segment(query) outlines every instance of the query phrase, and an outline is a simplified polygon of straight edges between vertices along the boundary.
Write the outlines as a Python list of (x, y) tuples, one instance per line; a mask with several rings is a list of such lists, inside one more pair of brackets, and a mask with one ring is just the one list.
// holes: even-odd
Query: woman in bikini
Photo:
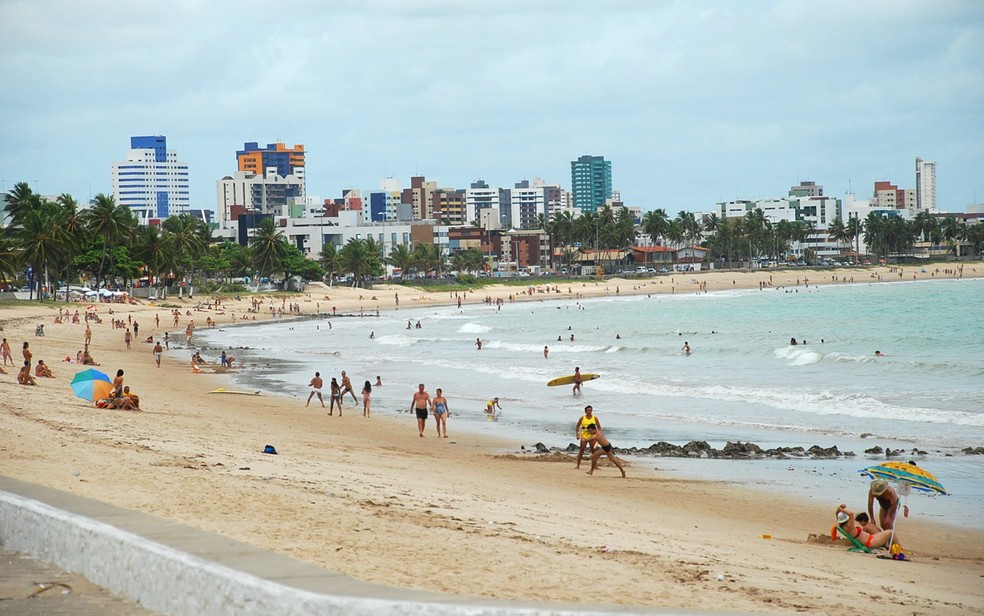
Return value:
[[(839, 527), (867, 548), (885, 547), (892, 539), (892, 530), (885, 530), (872, 534), (868, 533), (864, 529), (857, 521), (854, 513), (848, 510), (845, 504), (841, 504), (835, 512), (836, 519)], [(897, 532), (894, 543), (899, 543)]]
[(370, 417), (371, 396), (372, 388), (372, 384), (367, 379), (361, 392), (363, 400), (363, 409), (364, 417)]
[(339, 411), (339, 416), (342, 416), (342, 408), (341, 389), (337, 381), (337, 378), (333, 377), (330, 384), (331, 397), (329, 411), (329, 415), (333, 415), (333, 411), (336, 404), (337, 404)]

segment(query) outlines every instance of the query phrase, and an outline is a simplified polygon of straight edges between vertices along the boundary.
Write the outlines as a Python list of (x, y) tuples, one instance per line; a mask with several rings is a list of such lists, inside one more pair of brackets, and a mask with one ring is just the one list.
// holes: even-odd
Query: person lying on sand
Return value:
[[(848, 533), (868, 549), (887, 546), (892, 539), (892, 530), (883, 530), (873, 534), (866, 531), (857, 521), (855, 514), (847, 509), (846, 504), (841, 504), (835, 511), (838, 526), (843, 530)], [(895, 543), (899, 543), (897, 533), (895, 539)]]

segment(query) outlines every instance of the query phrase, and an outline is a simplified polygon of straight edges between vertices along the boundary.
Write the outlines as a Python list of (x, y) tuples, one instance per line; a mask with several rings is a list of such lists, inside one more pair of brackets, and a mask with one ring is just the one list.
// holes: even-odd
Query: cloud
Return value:
[(616, 185), (627, 202), (649, 208), (706, 210), (724, 198), (778, 196), (801, 179), (815, 179), (835, 194), (851, 187), (865, 195), (876, 178), (912, 187), (914, 156), (938, 161), (940, 204), (955, 210), (970, 202), (984, 159), (984, 128), (979, 103), (984, 93), (984, 18), (977, 2), (663, 2), (637, 1), (456, 2), (448, 1), (293, 2), (277, 5), (259, 2), (93, 2), (8, 0), (0, 3), (0, 60), (7, 69), (6, 87), (0, 92), (0, 176), (12, 180), (38, 176), (43, 192), (71, 192), (81, 199), (109, 189), (109, 164), (123, 156), (130, 135), (160, 133), (191, 167), (194, 205), (212, 207), (215, 181), (235, 168), (234, 152), (246, 141), (303, 143), (307, 147), (309, 192), (334, 197), (345, 187), (375, 188), (383, 175), (425, 174), (440, 184), (463, 187), (479, 176), (503, 187), (534, 175), (569, 186), (569, 161), (586, 152), (611, 158)]

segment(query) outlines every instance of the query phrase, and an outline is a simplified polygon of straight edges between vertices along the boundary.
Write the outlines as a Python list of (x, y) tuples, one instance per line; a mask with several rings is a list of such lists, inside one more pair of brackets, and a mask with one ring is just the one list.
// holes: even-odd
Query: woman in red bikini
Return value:
[[(856, 539), (868, 549), (887, 546), (892, 539), (892, 530), (884, 530), (874, 534), (867, 533), (861, 525), (857, 523), (854, 513), (848, 510), (845, 504), (841, 504), (835, 512), (838, 526)], [(897, 532), (893, 543), (899, 543)]]

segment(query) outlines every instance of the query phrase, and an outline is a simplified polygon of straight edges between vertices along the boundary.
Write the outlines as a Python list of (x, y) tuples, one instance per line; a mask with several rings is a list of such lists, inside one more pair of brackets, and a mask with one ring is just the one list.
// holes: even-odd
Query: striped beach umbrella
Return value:
[(95, 369), (87, 369), (76, 374), (73, 378), (70, 384), (77, 397), (93, 402), (102, 398), (108, 397), (109, 393), (112, 388), (112, 381), (109, 376)]
[(901, 462), (890, 461), (863, 469), (859, 473), (874, 479), (881, 479), (901, 485), (904, 481), (913, 489), (929, 493), (948, 494), (946, 490), (934, 475), (922, 468), (912, 464)]

